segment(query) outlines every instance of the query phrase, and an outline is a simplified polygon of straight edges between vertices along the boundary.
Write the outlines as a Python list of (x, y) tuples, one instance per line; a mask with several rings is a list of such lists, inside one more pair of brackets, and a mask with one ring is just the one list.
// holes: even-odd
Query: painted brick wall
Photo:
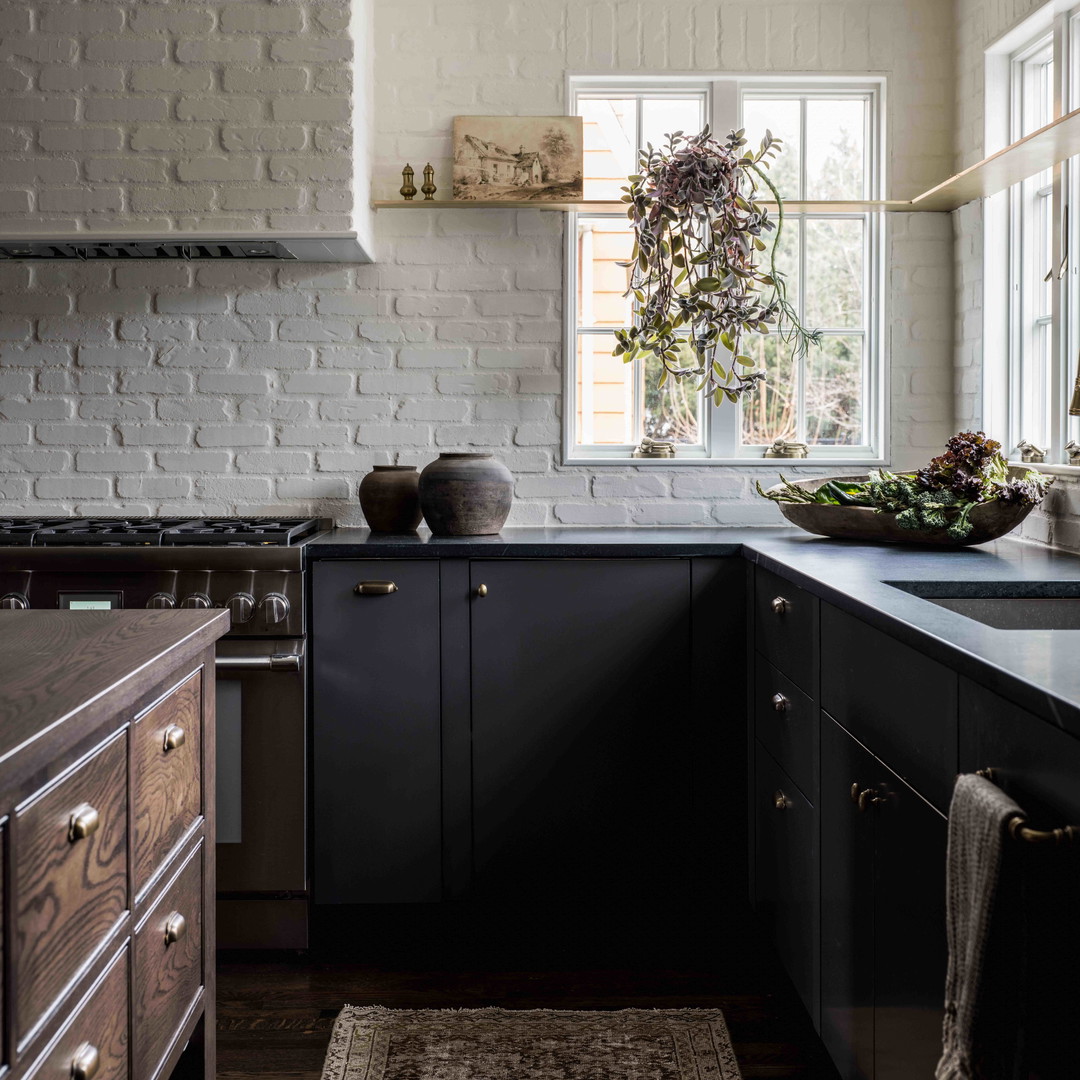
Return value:
[[(382, 212), (376, 222), (379, 263), (366, 267), (121, 264), (0, 266), (0, 496), (9, 512), (323, 512), (359, 524), (354, 483), (374, 462), (428, 462), (440, 449), (492, 449), (519, 477), (512, 524), (775, 524), (777, 511), (750, 494), (753, 479), (771, 480), (772, 472), (722, 468), (562, 467), (559, 462), (563, 221), (558, 214), (529, 211)], [(908, 195), (938, 179), (952, 164), (951, 7), (936, 0), (878, 0), (571, 3), (567, 0), (378, 0), (376, 8), (376, 178), (380, 195), (395, 191), (403, 162), (433, 162), (442, 189), (449, 187), (449, 125), (455, 113), (561, 113), (566, 72), (766, 70), (887, 74), (889, 83), (890, 193)], [(937, 451), (952, 427), (953, 237), (948, 216), (890, 216), (886, 253), (894, 463), (913, 466)], [(127, 19), (211, 13), (215, 43), (247, 41), (238, 13), (311, 26), (335, 4), (140, 1), (112, 5)], [(306, 69), (313, 94), (271, 88), (265, 101), (248, 83), (232, 92), (260, 103), (252, 114), (264, 120), (279, 96), (303, 111), (338, 95), (334, 64), (272, 59), (273, 47), (305, 38), (263, 24), (258, 42), (261, 74)], [(292, 179), (273, 180), (271, 163), (288, 148), (251, 150), (264, 169), (261, 181), (171, 181), (161, 195), (192, 182), (223, 195), (298, 189)], [(170, 60), (131, 64), (145, 72), (210, 71), (217, 87), (247, 69)], [(298, 207), (258, 207), (270, 220), (307, 211), (340, 188), (337, 180), (311, 180)], [(20, 120), (0, 124), (0, 140), (23, 161), (31, 134)], [(337, 155), (318, 152), (318, 132), (338, 127), (307, 115), (294, 121), (317, 148), (311, 160), (330, 164)], [(72, 21), (69, 33), (85, 51), (96, 36)], [(54, 5), (70, 12), (105, 10), (96, 0)], [(14, 37), (34, 38), (47, 2)], [(78, 108), (112, 91), (69, 91)], [(73, 72), (108, 64), (79, 51)], [(176, 104), (187, 94), (228, 102), (229, 96), (181, 90), (166, 98)], [(222, 132), (235, 121), (189, 121)], [(26, 61), (28, 77), (40, 78), (43, 61)], [(125, 153), (130, 163), (160, 154)]]

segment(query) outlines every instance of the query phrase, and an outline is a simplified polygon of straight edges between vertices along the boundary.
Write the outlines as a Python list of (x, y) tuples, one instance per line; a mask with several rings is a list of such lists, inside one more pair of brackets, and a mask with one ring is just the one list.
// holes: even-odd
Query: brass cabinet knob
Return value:
[(475, 591), (477, 596), (481, 598), (488, 596), (488, 588), (485, 584), (481, 584), (477, 586)]
[(790, 703), (788, 698), (783, 694), (778, 692), (772, 696), (771, 700), (774, 710), (779, 713), (783, 713), (787, 710)]
[(858, 782), (852, 782), (850, 789), (850, 798), (853, 803), (858, 803), (861, 787)]
[(80, 1044), (71, 1059), (70, 1066), (70, 1080), (91, 1080), (99, 1070), (100, 1062), (100, 1054), (97, 1048), (88, 1042)]
[(179, 941), (186, 935), (186, 921), (182, 914), (178, 912), (173, 912), (166, 921), (164, 939), (166, 947)]
[(97, 810), (88, 803), (84, 803), (74, 809), (69, 817), (68, 836), (69, 842), (73, 843), (77, 841), (88, 837), (98, 830), (100, 823), (100, 816)]
[(182, 747), (186, 741), (186, 734), (184, 729), (180, 726), (175, 724), (167, 727), (164, 733), (163, 744), (163, 750), (166, 752)]
[(774, 806), (777, 811), (784, 811), (790, 809), (793, 804), (783, 791), (778, 789), (774, 794)]
[(398, 587), (394, 581), (361, 581), (354, 588), (354, 593), (358, 595), (389, 595), (398, 591)]
[(783, 616), (790, 607), (790, 602), (785, 598), (781, 596), (775, 596), (770, 605), (773, 612), (777, 615)]
[(874, 788), (863, 789), (856, 792), (857, 785), (853, 785), (852, 793), (852, 797), (856, 804), (860, 813), (865, 813), (868, 808), (885, 802), (886, 800), (878, 795)]

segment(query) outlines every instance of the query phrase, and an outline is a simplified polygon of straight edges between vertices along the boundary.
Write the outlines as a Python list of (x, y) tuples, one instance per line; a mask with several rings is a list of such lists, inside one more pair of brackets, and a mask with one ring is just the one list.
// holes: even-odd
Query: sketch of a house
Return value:
[(538, 151), (526, 151), (522, 144), (516, 154), (494, 142), (484, 140), (472, 135), (466, 135), (460, 144), (455, 159), (455, 165), (461, 168), (462, 178), (475, 183), (492, 184), (539, 185), (543, 179), (543, 169)]

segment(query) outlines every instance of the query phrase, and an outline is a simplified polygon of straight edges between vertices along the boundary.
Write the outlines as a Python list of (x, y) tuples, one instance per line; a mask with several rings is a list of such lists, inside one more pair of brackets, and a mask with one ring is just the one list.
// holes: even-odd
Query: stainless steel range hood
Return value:
[(0, 236), (0, 261), (188, 260), (193, 261), (231, 259), (274, 261), (332, 262), (372, 262), (371, 258), (361, 245), (356, 233), (320, 233), (304, 235), (285, 235), (271, 234), (223, 236), (185, 233), (162, 237), (127, 235), (111, 239), (85, 235), (45, 238)]

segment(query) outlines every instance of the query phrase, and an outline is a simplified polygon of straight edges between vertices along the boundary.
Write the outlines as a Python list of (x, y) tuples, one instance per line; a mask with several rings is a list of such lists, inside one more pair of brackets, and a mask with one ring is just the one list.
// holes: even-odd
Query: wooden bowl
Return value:
[[(782, 514), (795, 525), (811, 533), (841, 539), (917, 544), (945, 547), (959, 547), (985, 543), (1002, 537), (1018, 526), (1035, 507), (1030, 504), (1001, 503), (995, 500), (975, 506), (970, 513), (971, 532), (961, 541), (950, 537), (946, 528), (909, 530), (896, 524), (897, 513), (878, 512), (870, 508), (810, 503), (776, 503)], [(855, 476), (826, 477), (794, 482), (796, 486), (811, 492), (831, 480), (856, 483), (865, 481), (870, 477), (866, 474)], [(1026, 474), (1025, 469), (1009, 468), (1010, 476), (1020, 477)], [(767, 490), (780, 491), (782, 486), (778, 485)]]

